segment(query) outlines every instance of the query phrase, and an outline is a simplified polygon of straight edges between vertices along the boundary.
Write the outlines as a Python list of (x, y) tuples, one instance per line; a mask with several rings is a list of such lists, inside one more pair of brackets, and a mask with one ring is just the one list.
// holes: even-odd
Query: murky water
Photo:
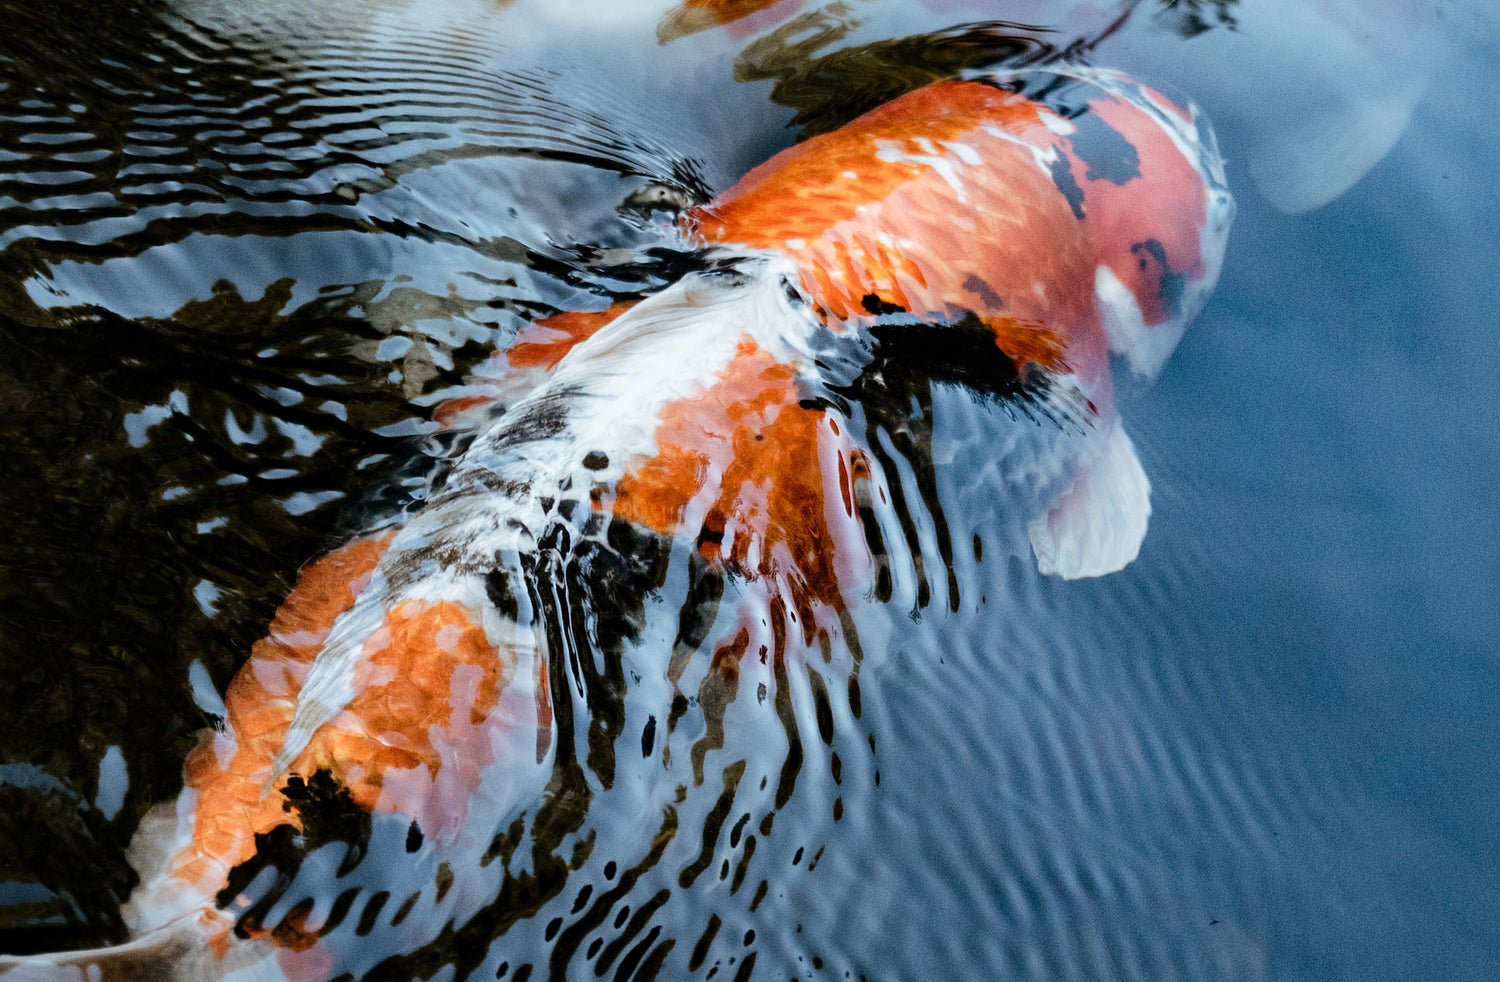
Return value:
[(1500, 203), (1488, 180), (1500, 142), (1489, 111), (1500, 91), (1500, 25), (1479, 3), (1140, 3), (1122, 25), (1116, 9), (1058, 2), (784, 3), (718, 28), (644, 4), (619, 10), (478, 2), (180, 3), (8, 7), (0, 47), (0, 503), (0, 942), (13, 953), (107, 944), (125, 937), (116, 907), (135, 884), (124, 849), (145, 810), (177, 793), (184, 757), (303, 564), (418, 504), (451, 449), (432, 408), (532, 318), (655, 293), (699, 262), (666, 229), (671, 206), (703, 200), (776, 150), (961, 67), (1082, 58), (1176, 86), (1214, 117), (1241, 207), (1220, 287), (1155, 386), (1124, 407), (1154, 486), (1152, 525), (1139, 561), (1112, 577), (1067, 583), (1037, 574), (1016, 521), (986, 493), (1005, 460), (978, 467), (1009, 422), (997, 406), (954, 384), (917, 385), (909, 416), (856, 418), (902, 501), (888, 536), (890, 591), (854, 612), (807, 670), (765, 680), (776, 699), (715, 701), (703, 660), (684, 658), (669, 682), (651, 652), (694, 649), (687, 612), (753, 602), (703, 578), (690, 549), (637, 542), (651, 587), (631, 609), (592, 609), (575, 570), (550, 580), (586, 621), (569, 670), (579, 704), (549, 804), (495, 840), (502, 877), (475, 915), (409, 948), (388, 940), (425, 916), (381, 878), (407, 852), (407, 829), (365, 828), (366, 860), (325, 890), (346, 856), (342, 826), (256, 914), (270, 928), (304, 899), (389, 943), (362, 965), (375, 979), (532, 977), (1449, 979), (1500, 975), (1500, 787), (1491, 758), (1500, 730), (1486, 704), (1497, 678), (1500, 453), (1489, 412), (1500, 345), (1491, 314)]

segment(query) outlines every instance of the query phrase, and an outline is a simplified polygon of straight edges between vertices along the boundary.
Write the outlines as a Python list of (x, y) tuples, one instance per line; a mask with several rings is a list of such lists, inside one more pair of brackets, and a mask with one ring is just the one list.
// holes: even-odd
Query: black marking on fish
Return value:
[(1187, 279), (1186, 274), (1172, 271), (1168, 265), (1164, 248), (1159, 241), (1154, 238), (1132, 245), (1131, 250), (1142, 270), (1148, 268), (1147, 255), (1155, 260), (1160, 270), (1158, 293), (1167, 314), (1172, 318), (1179, 316)]
[(513, 581), (514, 572), (504, 568), (496, 568), (485, 575), (486, 594), (488, 598), (502, 616), (513, 622), (518, 621), (520, 610), (515, 585)]
[(389, 891), (381, 890), (372, 895), (365, 905), (353, 934), (361, 937), (369, 934), (373, 929), (380, 913), (390, 897)]
[(1086, 112), (1072, 119), (1076, 130), (1069, 138), (1074, 153), (1086, 166), (1086, 180), (1104, 180), (1119, 186), (1141, 177), (1138, 151), (1129, 140), (1096, 113)]
[(344, 921), (361, 891), (361, 887), (350, 887), (342, 892), (335, 900), (324, 923), (316, 930), (319, 935), (327, 935), (336, 929)]
[(487, 469), (476, 469), (470, 473), (473, 484), (479, 487), (456, 488), (457, 494), (472, 493), (479, 489), (492, 494), (497, 494), (514, 499), (521, 499), (531, 492), (531, 483), (506, 477)]
[(354, 801), (349, 790), (322, 768), (306, 779), (293, 773), (281, 792), (285, 798), (283, 809), (298, 813), (301, 829), (287, 822), (255, 836), (255, 854), (230, 870), (224, 887), (214, 897), (219, 908), (227, 908), (267, 867), (276, 873), (272, 886), (239, 915), (233, 928), (236, 935), (245, 939), (264, 929), (263, 919), (287, 891), (306, 857), (327, 843), (343, 842), (348, 849), (335, 875), (342, 877), (352, 872), (368, 852), (372, 828), (372, 816)]
[(565, 558), (572, 552), (573, 534), (572, 526), (567, 523), (551, 523), (546, 528), (537, 544), (537, 551), (542, 554), (551, 554), (560, 558)]
[[(1018, 365), (996, 345), (993, 331), (971, 311), (954, 323), (885, 323), (867, 332), (874, 343), (865, 370), (849, 385), (828, 387), (836, 403), (843, 401), (861, 407), (868, 431), (867, 447), (888, 474), (898, 470), (875, 434), (883, 430), (900, 457), (911, 464), (920, 501), (930, 503), (939, 556), (946, 573), (949, 606), (956, 607), (959, 596), (951, 539), (938, 494), (931, 452), (932, 385), (942, 383), (958, 385), (1001, 407), (1012, 416), (1067, 427), (1080, 411), (1055, 390), (1050, 373), (1031, 361)], [(918, 610), (927, 606), (933, 596), (923, 561), (924, 549), (909, 515), (915, 504), (909, 503), (899, 481), (887, 489), (916, 566)], [(888, 557), (882, 543), (867, 541), (876, 562), (874, 592), (882, 601), (889, 598), (892, 588)], [(872, 516), (865, 519), (868, 540), (875, 525)], [(868, 508), (857, 500), (863, 517)]]
[(417, 821), (413, 820), (408, 829), (405, 842), (405, 848), (408, 853), (414, 853), (420, 848), (424, 840), (423, 834)]
[(409, 895), (398, 909), (391, 919), (390, 924), (393, 927), (397, 926), (405, 920), (410, 914), (415, 907), (422, 894), (422, 890), (418, 890)]
[(434, 551), (430, 548), (408, 549), (393, 549), (381, 559), (380, 568), (386, 580), (387, 588), (393, 590), (407, 586), (422, 576), (427, 568), (428, 561), (436, 558)]
[(490, 446), (495, 451), (553, 438), (565, 432), (568, 426), (569, 410), (587, 393), (578, 385), (556, 385), (540, 391), (537, 396), (517, 407), (507, 423), (496, 434)]
[(864, 309), (872, 315), (898, 314), (907, 312), (906, 308), (894, 303), (885, 300), (875, 293), (869, 293), (864, 296), (861, 302)]
[(688, 971), (697, 971), (706, 960), (710, 947), (722, 924), (721, 918), (716, 914), (711, 914), (704, 930), (696, 942), (692, 951), (688, 965)]
[[(538, 541), (525, 582), (546, 615), (541, 618), (552, 656), (554, 707), (559, 728), (559, 755), (572, 749), (572, 699), (563, 695), (572, 689), (588, 707), (585, 765), (604, 788), (613, 785), (615, 769), (615, 748), (627, 722), (623, 698), (627, 689), (623, 657), (626, 645), (639, 639), (646, 623), (645, 602), (665, 581), (673, 546), (673, 537), (590, 513), (578, 529), (562, 522), (550, 524)], [(560, 510), (573, 511), (579, 502), (564, 502)], [(578, 761), (561, 758), (565, 767), (578, 767)]]
[(1005, 309), (1007, 305), (1004, 300), (993, 288), (989, 283), (977, 275), (971, 273), (962, 284), (963, 289), (977, 295), (989, 309), (998, 311)]
[[(707, 560), (698, 548), (694, 548), (689, 556), (689, 579), (688, 588), (678, 615), (678, 627), (666, 676), (675, 690), (666, 724), (669, 735), (689, 708), (689, 702), (677, 687), (690, 661), (701, 654), (716, 622), (726, 583), (722, 564)], [(722, 543), (722, 531), (705, 528), (699, 533), (698, 542)]]
[(607, 454), (602, 451), (595, 450), (588, 453), (583, 459), (582, 463), (584, 467), (590, 470), (597, 471), (605, 469), (609, 464), (609, 458)]
[[(877, 413), (883, 396), (895, 396), (899, 403), (888, 408), (904, 413), (910, 405), (908, 398), (911, 387), (925, 380), (955, 383), (982, 395), (1007, 401), (1031, 399), (1027, 382), (1012, 359), (996, 345), (994, 332), (970, 311), (954, 324), (912, 323), (878, 325), (869, 332), (874, 341), (873, 358), (848, 392), (871, 411), (872, 405)], [(879, 377), (878, 389), (869, 387), (867, 383)]]
[(1070, 158), (1065, 154), (1059, 153), (1051, 166), (1051, 176), (1054, 184), (1067, 201), (1076, 219), (1081, 220), (1085, 219), (1084, 204), (1084, 193), (1072, 174)]
[(826, 746), (832, 746), (834, 733), (833, 713), (826, 682), (821, 674), (809, 667), (808, 679), (813, 698), (816, 724), (820, 738)]
[(579, 531), (581, 536), (588, 538), (602, 538), (606, 527), (606, 516), (603, 512), (591, 509), (586, 514)]
[(480, 861), (480, 867), (486, 867), (497, 859), (501, 860), (503, 866), (508, 869), (514, 852), (520, 844), (525, 832), (525, 820), (523, 816), (517, 816), (507, 828), (495, 835)]
[(656, 729), (656, 719), (654, 715), (650, 715), (643, 730), (641, 741), (642, 757), (646, 759), (650, 757), (654, 748)]

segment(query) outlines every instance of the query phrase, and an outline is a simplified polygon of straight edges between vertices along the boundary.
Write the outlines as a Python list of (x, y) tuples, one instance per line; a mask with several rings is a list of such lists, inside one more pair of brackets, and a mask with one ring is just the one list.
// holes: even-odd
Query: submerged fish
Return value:
[[(1104, 575), (1133, 561), (1146, 530), (1150, 487), (1113, 405), (1110, 356), (1144, 376), (1157, 372), (1216, 280), (1233, 208), (1211, 134), (1193, 110), (1116, 73), (1082, 70), (973, 75), (929, 85), (771, 158), (717, 198), (680, 216), (679, 234), (704, 250), (704, 267), (654, 295), (598, 313), (564, 314), (532, 325), (488, 366), (489, 379), (438, 416), (472, 438), (435, 492), (398, 527), (356, 541), (308, 566), (226, 694), (224, 725), (191, 753), (177, 806), (147, 818), (131, 851), (143, 880), (124, 911), (135, 940), (115, 948), (0, 961), (17, 978), (319, 978), (364, 972), (386, 955), (414, 950), (495, 900), (503, 872), (493, 850), (497, 832), (548, 793), (559, 737), (559, 641), (573, 622), (542, 571), (551, 562), (581, 565), (583, 587), (636, 598), (650, 590), (653, 552), (686, 542), (695, 563), (760, 598), (759, 615), (729, 615), (724, 636), (658, 652), (661, 673), (680, 655), (707, 658), (732, 698), (741, 658), (756, 651), (790, 659), (838, 634), (847, 610), (878, 590), (889, 483), (849, 421), (903, 361), (1015, 407), (1032, 437), (1027, 467), (1006, 475), (1040, 570), (1066, 577)], [(356, 918), (345, 901), (278, 909), (261, 879), (286, 874), (271, 861), (300, 840), (303, 860), (338, 878), (378, 853), (377, 886), (428, 885), (391, 911), (372, 901)], [(353, 829), (363, 846), (335, 854), (304, 847)]]
[[(1161, 61), (1212, 110), (1228, 147), (1232, 147), (1258, 192), (1275, 208), (1289, 214), (1303, 214), (1326, 205), (1353, 187), (1393, 149), (1408, 127), (1446, 50), (1440, 30), (1446, 6), (1429, 0), (1262, 0), (1228, 7), (1219, 15), (1232, 18), (1233, 29), (1206, 30), (1186, 41), (1170, 32), (1136, 31), (1121, 39), (1119, 47), (1132, 59), (1165, 54)], [(1162, 14), (1190, 12), (1194, 7), (1172, 4)], [(1254, 86), (1238, 84), (1246, 77), (1256, 79)]]

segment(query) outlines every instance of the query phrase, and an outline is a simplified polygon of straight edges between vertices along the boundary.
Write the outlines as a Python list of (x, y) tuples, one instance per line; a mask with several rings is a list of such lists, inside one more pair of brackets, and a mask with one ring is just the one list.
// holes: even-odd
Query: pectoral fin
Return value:
[(1298, 114), (1284, 113), (1296, 119), (1274, 140), (1268, 140), (1249, 158), (1248, 169), (1262, 195), (1277, 209), (1287, 214), (1302, 214), (1319, 208), (1345, 193), (1386, 156), (1404, 133), (1427, 87), (1427, 75), (1417, 73), (1412, 77), (1393, 80), (1385, 87), (1328, 99), (1330, 104), (1313, 106)]
[(1040, 572), (1069, 579), (1099, 576), (1119, 571), (1135, 559), (1145, 535), (1150, 513), (1150, 483), (1122, 426), (1117, 420), (1094, 458), (1081, 463), (1072, 485), (1064, 491), (1051, 509), (1028, 527), (1029, 536)]

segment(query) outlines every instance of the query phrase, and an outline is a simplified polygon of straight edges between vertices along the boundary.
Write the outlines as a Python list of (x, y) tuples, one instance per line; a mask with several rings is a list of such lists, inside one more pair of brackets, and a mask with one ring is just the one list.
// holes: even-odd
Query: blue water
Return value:
[[(1500, 24), (1480, 1), (1442, 5), (1410, 46), (1281, 32), (1245, 5), (1233, 44), (1224, 25), (1184, 41), (1160, 5), (1147, 4), (1091, 56), (1192, 95), (1217, 122), (1239, 208), (1219, 288), (1153, 387), (1131, 394), (1123, 411), (1153, 484), (1153, 518), (1139, 561), (1115, 576), (1070, 584), (1040, 577), (970, 494), (964, 468), (939, 467), (939, 501), (912, 508), (928, 553), (934, 504), (952, 528), (956, 611), (903, 598), (861, 610), (860, 712), (835, 697), (831, 739), (811, 739), (795, 795), (774, 810), (752, 784), (780, 768), (782, 748), (755, 754), (766, 723), (748, 714), (727, 747), (750, 761), (732, 816), (776, 812), (774, 832), (699, 841), (726, 780), (712, 775), (682, 804), (684, 834), (660, 861), (643, 861), (660, 817), (628, 810), (665, 795), (644, 763), (587, 813), (595, 851), (539, 909), (489, 940), (474, 979), (534, 966), (626, 975), (660, 939), (677, 940), (659, 977), (683, 977), (706, 920), (721, 923), (694, 977), (845, 978), (1442, 980), (1500, 978), (1500, 723), (1488, 704), (1500, 685), (1500, 442), (1496, 429), (1500, 197), (1491, 184), (1500, 150)], [(1085, 4), (867, 4), (799, 8), (803, 34), (709, 32), (657, 45), (653, 15), (599, 27), (587, 18), (457, 4), (334, 4), (314, 16), (252, 7), (108, 7), (114, 20), (32, 17), (3, 50), (0, 261), (1, 392), (13, 454), (1, 494), (16, 529), (3, 564), (0, 927), (13, 950), (110, 941), (125, 841), (146, 806), (172, 795), (182, 754), (300, 564), (418, 496), (440, 447), (424, 441), (431, 402), (528, 317), (658, 287), (675, 269), (658, 227), (618, 206), (649, 181), (716, 190), (796, 136), (770, 82), (732, 79), (768, 35), (808, 56), (985, 19), (1058, 23), (1060, 40), (1102, 22)], [(1342, 169), (1331, 130), (1299, 131), (1296, 96), (1326, 94), (1361, 71), (1398, 88), (1421, 76), (1415, 111), (1388, 154), (1327, 205), (1287, 215), (1249, 172), (1269, 144)], [(958, 448), (989, 409), (953, 390), (935, 395), (936, 443)], [(170, 188), (127, 181), (91, 150), (119, 130), (131, 162), (174, 160)], [(654, 693), (649, 680), (626, 699), (632, 727)], [(680, 875), (701, 853), (714, 861), (691, 888)], [(876, 85), (857, 65), (838, 84)]]
[(1478, 162), (1500, 149), (1496, 129), (1477, 120), (1471, 98), (1496, 89), (1494, 35), (1464, 44), (1438, 72), (1407, 133), (1389, 157), (1342, 199), (1311, 215), (1289, 219), (1245, 202), (1237, 224), (1235, 251), (1213, 309), (1189, 338), (1153, 398), (1164, 400), (1159, 437), (1189, 451), (1165, 466), (1182, 475), (1183, 522), (1156, 521), (1154, 547), (1183, 536), (1209, 541), (1218, 572), (1204, 592), (1204, 607), (1228, 614), (1217, 633), (1234, 640), (1213, 653), (1226, 676), (1250, 678), (1258, 688), (1255, 731), (1268, 735), (1274, 753), (1319, 775), (1313, 790), (1327, 846), (1283, 855), (1286, 866), (1339, 892), (1345, 927), (1301, 927), (1304, 946), (1347, 972), (1385, 978), (1487, 977), (1496, 971), (1499, 888), (1495, 811), (1500, 793), (1491, 756), (1500, 728), (1488, 702), (1500, 660), (1500, 620), (1494, 600), (1500, 561), (1500, 522), (1487, 490), (1500, 476), (1500, 444), (1484, 406), (1493, 400), (1500, 339), (1486, 313), (1500, 260), (1493, 234), (1500, 202)]

